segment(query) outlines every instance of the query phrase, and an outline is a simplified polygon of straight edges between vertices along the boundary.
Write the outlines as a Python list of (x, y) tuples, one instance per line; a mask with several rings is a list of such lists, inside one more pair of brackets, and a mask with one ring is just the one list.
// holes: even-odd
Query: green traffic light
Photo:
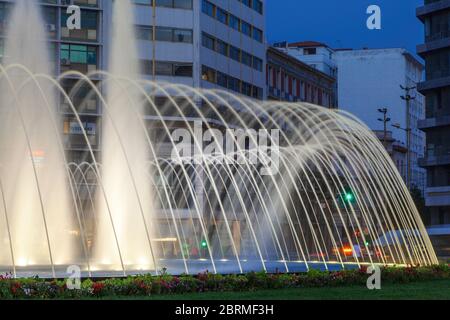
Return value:
[(204, 239), (201, 243), (201, 247), (203, 248), (207, 248), (207, 243)]
[(345, 196), (345, 199), (349, 202), (353, 201), (354, 197), (353, 194), (349, 193), (348, 192)]

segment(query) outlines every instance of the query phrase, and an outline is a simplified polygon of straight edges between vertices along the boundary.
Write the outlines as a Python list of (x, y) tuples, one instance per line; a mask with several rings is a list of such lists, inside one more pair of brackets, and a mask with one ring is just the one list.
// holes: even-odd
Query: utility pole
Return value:
[(406, 101), (406, 121), (407, 143), (407, 184), (409, 191), (411, 188), (411, 172), (412, 174), (411, 167), (411, 130), (412, 132), (411, 126), (411, 122), (410, 109), (411, 101), (416, 99), (416, 96), (412, 97), (411, 95), (411, 91), (416, 89), (416, 86), (409, 87), (405, 87), (401, 84), (400, 87), (405, 93), (405, 95), (401, 95), (401, 99)]
[(388, 112), (388, 109), (386, 108), (385, 108), (378, 109), (378, 113), (379, 111), (382, 115), (383, 113), (383, 118), (378, 119), (378, 121), (383, 122), (384, 126), (384, 133), (383, 140), (383, 144), (386, 150), (387, 151), (388, 151), (387, 138), (387, 125), (391, 120), (392, 119), (387, 116)]
[[(393, 127), (400, 130), (405, 131), (408, 136), (411, 130), (411, 128), (403, 128), (400, 126), (401, 125), (397, 123), (392, 125)], [(408, 180), (409, 174), (409, 167), (407, 163), (407, 174), (406, 172), (408, 188), (410, 189)], [(411, 145), (407, 144), (407, 155), (410, 154), (410, 146)], [(400, 169), (403, 171), (403, 168)], [(408, 160), (407, 161), (408, 163)]]

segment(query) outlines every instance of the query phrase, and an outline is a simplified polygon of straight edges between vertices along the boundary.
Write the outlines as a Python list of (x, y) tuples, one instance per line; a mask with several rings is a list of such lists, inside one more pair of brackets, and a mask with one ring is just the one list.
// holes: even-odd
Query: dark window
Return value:
[(203, 46), (212, 50), (215, 50), (215, 38), (205, 33), (203, 33), (202, 36), (202, 44)]
[(240, 19), (233, 15), (230, 15), (229, 18), (229, 26), (234, 29), (238, 31), (240, 31)]
[(172, 76), (172, 64), (168, 62), (156, 62), (156, 64), (155, 71), (156, 75), (167, 76)]
[(202, 5), (202, 10), (205, 14), (210, 16), (211, 17), (215, 18), (215, 12), (216, 7), (210, 2), (206, 0), (203, 0)]
[(187, 77), (192, 77), (193, 75), (193, 68), (192, 64), (189, 64), (175, 63), (173, 67), (173, 74), (174, 76)]
[(304, 51), (304, 55), (315, 55), (317, 53), (317, 49), (315, 48), (305, 48)]
[(217, 11), (217, 20), (223, 23), (228, 25), (228, 14), (225, 10), (218, 8)]
[(249, 54), (243, 51), (242, 52), (242, 63), (250, 67), (252, 67), (252, 62), (253, 58), (252, 55)]
[(242, 61), (241, 60), (241, 52), (239, 48), (232, 46), (230, 46), (230, 58), (238, 62)]
[(217, 40), (217, 52), (225, 56), (228, 56), (228, 44), (220, 40)]
[(217, 83), (218, 85), (226, 88), (228, 87), (227, 82), (227, 75), (223, 74), (225, 73), (217, 72)]
[(246, 22), (242, 21), (241, 25), (241, 29), (242, 33), (250, 37), (252, 36), (252, 28), (250, 24)]
[(159, 41), (164, 41), (171, 42), (173, 38), (172, 29), (167, 27), (157, 27), (156, 30), (156, 40)]

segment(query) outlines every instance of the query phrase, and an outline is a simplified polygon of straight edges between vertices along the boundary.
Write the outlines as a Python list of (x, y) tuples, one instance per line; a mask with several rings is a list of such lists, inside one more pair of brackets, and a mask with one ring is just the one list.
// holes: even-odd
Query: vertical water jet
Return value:
[[(139, 68), (133, 22), (132, 6), (129, 0), (115, 1), (113, 7), (112, 44), (110, 50), (108, 71), (114, 76), (105, 81), (106, 98), (107, 104), (104, 108), (102, 150), (102, 168), (101, 176), (110, 208), (111, 218), (107, 210), (105, 202), (102, 197), (98, 197), (99, 205), (99, 217), (100, 221), (95, 244), (95, 258), (99, 264), (107, 264), (119, 267), (120, 255), (126, 268), (132, 270), (136, 268), (149, 270), (154, 268), (154, 258), (151, 243), (152, 204), (150, 183), (147, 174), (146, 164), (150, 158), (150, 152), (144, 129), (140, 122), (143, 114), (142, 96), (123, 79), (131, 79), (135, 80), (139, 78)], [(118, 245), (113, 245), (117, 239)]]
[(21, 66), (12, 68), (0, 79), (0, 159), (1, 167), (0, 174), (3, 184), (11, 231), (12, 245), (17, 266), (40, 265), (47, 266), (51, 264), (62, 265), (78, 261), (79, 233), (73, 218), (73, 209), (68, 188), (68, 178), (65, 166), (64, 151), (61, 144), (61, 121), (58, 110), (58, 97), (53, 87), (43, 81), (34, 80), (29, 74), (53, 74), (44, 27), (45, 23), (41, 15), (41, 8), (36, 1), (19, 0), (15, 4), (10, 16), (5, 47), (4, 65), (16, 64)]

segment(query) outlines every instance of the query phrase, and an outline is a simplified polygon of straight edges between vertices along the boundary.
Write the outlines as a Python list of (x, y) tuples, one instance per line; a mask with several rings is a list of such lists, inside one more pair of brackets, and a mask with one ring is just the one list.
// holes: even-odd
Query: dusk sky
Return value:
[[(287, 40), (288, 42), (307, 40), (313, 40), (325, 43), (334, 48), (357, 48), (368, 47), (372, 48), (393, 47), (403, 47), (415, 53), (416, 45), (422, 43), (424, 36), (423, 25), (416, 17), (415, 12), (416, 8), (423, 5), (423, 0), (306, 0), (267, 0), (267, 36), (269, 43)], [(369, 16), (366, 12), (368, 5), (377, 5), (381, 7), (382, 13), (382, 30), (367, 30), (366, 21)]]

